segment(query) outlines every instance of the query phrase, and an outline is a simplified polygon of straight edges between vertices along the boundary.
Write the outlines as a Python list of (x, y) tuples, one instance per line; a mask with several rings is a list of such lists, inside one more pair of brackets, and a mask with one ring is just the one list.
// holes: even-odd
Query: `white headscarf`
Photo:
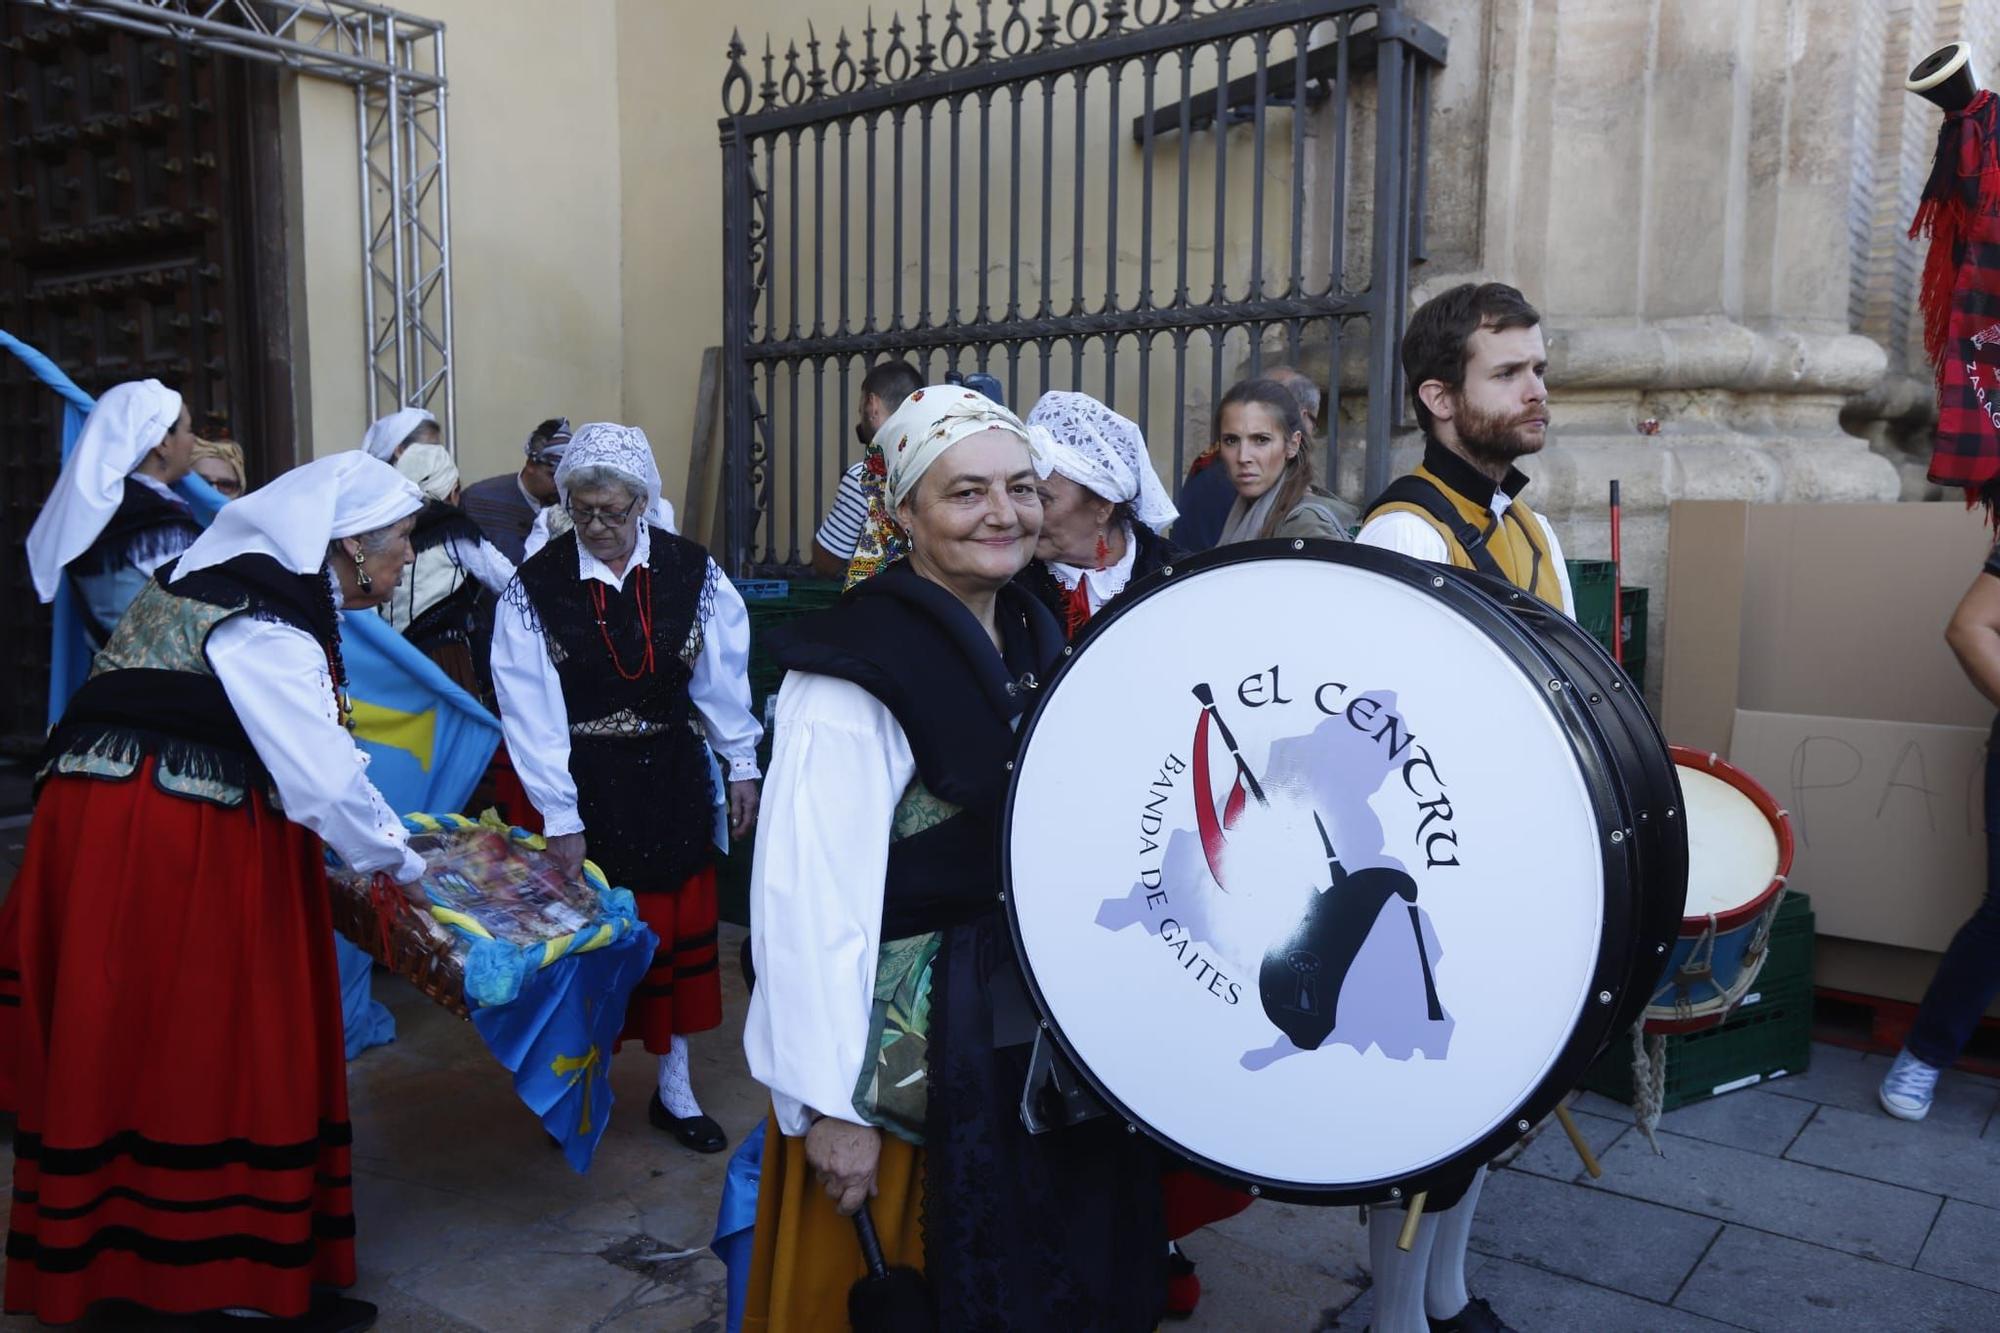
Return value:
[(418, 443), (408, 447), (394, 465), (396, 470), (413, 481), (428, 498), (445, 502), (460, 483), (460, 472), (448, 450), (438, 444)]
[(389, 463), (397, 449), (416, 429), (425, 424), (436, 425), (436, 417), (426, 409), (419, 407), (405, 407), (379, 419), (368, 428), (363, 437), (361, 448), (367, 455)]
[(43, 603), (54, 600), (64, 567), (90, 547), (116, 513), (124, 495), (124, 480), (177, 424), (183, 404), (182, 396), (153, 379), (116, 384), (99, 397), (51, 494), (33, 524), (25, 546), (37, 595)]
[(984, 430), (999, 429), (1019, 437), (1029, 448), (1037, 476), (1048, 475), (1048, 462), (1035, 443), (1025, 424), (1007, 407), (974, 390), (955, 384), (929, 385), (910, 394), (877, 430), (874, 439), (882, 448), (887, 469), (887, 501), (892, 510), (901, 505), (930, 466), (954, 444)]
[(559, 462), (555, 477), (561, 503), (566, 507), (569, 501), (569, 479), (580, 469), (605, 468), (630, 483), (635, 494), (643, 494), (648, 512), (660, 498), (661, 480), (646, 432), (637, 427), (602, 422), (586, 424), (576, 429)]
[(1087, 394), (1053, 390), (1043, 395), (1029, 414), (1027, 424), (1037, 443), (1049, 454), (1053, 470), (1108, 502), (1129, 504), (1138, 520), (1157, 533), (1162, 532), (1179, 516), (1153, 466), (1144, 439), (1136, 424)]
[(175, 568), (174, 579), (246, 554), (269, 554), (294, 573), (307, 574), (323, 568), (331, 541), (376, 531), (421, 510), (424, 499), (416, 484), (387, 464), (358, 451), (347, 451), (306, 463), (221, 509), (211, 527), (188, 548)]

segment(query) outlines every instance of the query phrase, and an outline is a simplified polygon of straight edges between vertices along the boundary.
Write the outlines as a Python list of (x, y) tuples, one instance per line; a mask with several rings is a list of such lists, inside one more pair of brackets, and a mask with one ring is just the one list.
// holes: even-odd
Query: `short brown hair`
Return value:
[(1500, 282), (1457, 285), (1429, 300), (1412, 315), (1402, 342), (1402, 363), (1418, 424), (1428, 433), (1433, 429), (1433, 418), (1417, 391), (1427, 381), (1438, 380), (1455, 392), (1463, 388), (1470, 336), (1481, 329), (1502, 330), (1539, 326), (1542, 317), (1518, 289)]

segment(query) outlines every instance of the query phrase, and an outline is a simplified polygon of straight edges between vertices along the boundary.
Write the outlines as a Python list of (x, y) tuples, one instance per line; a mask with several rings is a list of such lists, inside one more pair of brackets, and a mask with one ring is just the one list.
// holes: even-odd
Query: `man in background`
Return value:
[(525, 557), (524, 544), (541, 509), (556, 502), (555, 468), (572, 438), (567, 418), (547, 419), (535, 428), (524, 445), (525, 461), (518, 473), (495, 476), (472, 484), (462, 491), (459, 504), (483, 532), (488, 541), (517, 566)]
[[(868, 517), (868, 509), (864, 483), (867, 460), (865, 456), (844, 470), (832, 505), (815, 534), (813, 542), (812, 563), (815, 574), (826, 579), (844, 579)], [(861, 382), (855, 432), (864, 449), (872, 442), (876, 429), (924, 382), (916, 369), (903, 359), (894, 359), (875, 364)]]

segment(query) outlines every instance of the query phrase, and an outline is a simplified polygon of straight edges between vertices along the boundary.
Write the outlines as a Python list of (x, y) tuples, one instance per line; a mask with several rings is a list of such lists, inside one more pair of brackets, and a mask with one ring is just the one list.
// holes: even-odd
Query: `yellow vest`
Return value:
[[(1572, 609), (1564, 604), (1561, 579), (1536, 517), (1525, 501), (1516, 497), (1496, 522), (1490, 509), (1453, 489), (1427, 467), (1419, 466), (1411, 475), (1428, 483), (1448, 501), (1461, 520), (1488, 533), (1485, 547), (1509, 582), (1568, 613)], [(1418, 516), (1440, 534), (1446, 546), (1450, 564), (1457, 568), (1476, 569), (1474, 561), (1452, 532), (1416, 504), (1393, 502), (1378, 506), (1369, 515), (1370, 519), (1386, 513), (1405, 512)]]

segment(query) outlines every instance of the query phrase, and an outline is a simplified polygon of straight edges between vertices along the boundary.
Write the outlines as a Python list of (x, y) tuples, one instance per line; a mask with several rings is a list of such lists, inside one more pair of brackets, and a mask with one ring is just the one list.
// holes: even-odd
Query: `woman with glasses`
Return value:
[(244, 452), (239, 444), (230, 440), (211, 441), (197, 437), (194, 444), (192, 471), (210, 484), (227, 501), (239, 499), (247, 490), (247, 472)]
[(572, 527), (522, 563), (498, 610), (492, 664), (508, 749), (555, 852), (576, 872), (587, 853), (613, 883), (631, 889), (659, 941), (652, 967), (633, 995), (624, 1032), (659, 1057), (658, 1088), (650, 1107), (651, 1122), (697, 1152), (719, 1152), (728, 1143), (719, 1125), (702, 1112), (689, 1084), (687, 1035), (721, 1024), (715, 874), (716, 806), (703, 739), (727, 768), (727, 836), (747, 836), (757, 817), (760, 726), (749, 708), (747, 613), (740, 597), (701, 547), (643, 520), (660, 493), (659, 473), (643, 430), (599, 422), (577, 429), (554, 478)]

